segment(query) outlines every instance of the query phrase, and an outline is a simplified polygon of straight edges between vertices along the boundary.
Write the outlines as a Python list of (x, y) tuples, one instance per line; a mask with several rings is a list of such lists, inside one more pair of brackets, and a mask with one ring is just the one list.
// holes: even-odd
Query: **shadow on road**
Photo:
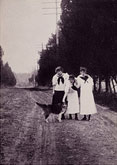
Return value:
[(46, 91), (53, 90), (49, 87), (50, 88), (40, 88), (36, 87), (38, 88), (34, 87), (30, 87), (28, 88), (16, 88), (18, 89), (22, 89), (30, 91)]

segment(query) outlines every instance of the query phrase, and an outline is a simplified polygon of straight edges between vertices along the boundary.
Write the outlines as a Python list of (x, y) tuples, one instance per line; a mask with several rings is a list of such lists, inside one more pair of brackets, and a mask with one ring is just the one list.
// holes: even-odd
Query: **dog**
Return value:
[[(64, 104), (62, 104), (60, 103), (55, 106), (54, 105), (54, 109), (53, 111), (53, 106), (49, 104), (48, 105), (46, 104), (41, 104), (37, 102), (35, 103), (42, 108), (44, 112), (45, 118), (45, 120), (48, 124), (48, 122), (52, 122), (57, 120), (57, 121), (61, 122), (62, 120), (61, 121), (62, 113), (63, 115), (66, 111), (67, 106)], [(60, 113), (55, 113), (55, 112), (59, 112)]]

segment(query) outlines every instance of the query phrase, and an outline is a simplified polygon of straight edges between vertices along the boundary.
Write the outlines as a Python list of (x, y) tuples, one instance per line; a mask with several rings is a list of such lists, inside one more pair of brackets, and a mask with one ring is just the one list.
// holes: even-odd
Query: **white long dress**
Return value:
[(86, 81), (81, 78), (83, 76), (79, 75), (77, 78), (78, 83), (80, 87), (80, 114), (82, 115), (86, 115), (93, 114), (97, 113), (96, 107), (93, 94), (93, 80), (88, 74), (88, 79)]
[(66, 96), (67, 94), (68, 105), (67, 109), (66, 114), (72, 114), (79, 113), (79, 102), (78, 95), (77, 91), (72, 89), (71, 86), (72, 88), (72, 84), (68, 81), (66, 84), (65, 91)]

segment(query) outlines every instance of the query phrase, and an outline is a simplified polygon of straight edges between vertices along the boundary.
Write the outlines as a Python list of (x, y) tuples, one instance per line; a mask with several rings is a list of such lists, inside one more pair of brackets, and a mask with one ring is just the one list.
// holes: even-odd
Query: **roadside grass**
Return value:
[(111, 109), (110, 110), (117, 112), (117, 94), (115, 94), (103, 92), (104, 93), (94, 93), (95, 100), (97, 104), (99, 104), (103, 106), (107, 106)]

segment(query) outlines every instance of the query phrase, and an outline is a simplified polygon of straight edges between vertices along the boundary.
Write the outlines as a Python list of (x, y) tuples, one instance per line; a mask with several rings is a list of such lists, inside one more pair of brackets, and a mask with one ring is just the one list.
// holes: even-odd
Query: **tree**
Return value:
[(10, 68), (8, 63), (6, 63), (3, 68), (2, 71), (2, 75), (1, 80), (2, 84), (8, 86), (12, 86), (16, 85), (16, 79), (11, 69), (12, 68)]
[[(61, 26), (62, 32), (66, 41), (68, 47), (67, 49), (68, 53), (67, 59), (69, 59), (71, 66), (70, 70), (72, 70), (77, 73), (80, 65), (85, 65), (88, 69), (90, 73), (94, 78), (95, 79), (97, 79), (97, 75), (99, 78), (101, 83), (101, 80), (105, 79), (106, 85), (106, 91), (108, 91), (110, 82), (109, 82), (112, 75), (116, 79), (117, 68), (116, 64), (117, 60), (117, 35), (116, 30), (117, 26), (116, 3), (115, 1), (111, 0), (91, 0), (90, 2), (87, 0), (63, 0), (61, 5), (62, 7), (62, 14), (61, 19), (62, 21)], [(101, 87), (100, 85), (99, 90), (100, 92)], [(78, 67), (73, 67), (76, 66)]]
[(3, 51), (1, 45), (0, 48), (0, 86), (1, 84), (1, 77), (3, 65), (2, 57), (3, 55)]
[(3, 63), (2, 59), (3, 53), (3, 51), (1, 45), (0, 47), (0, 67), (1, 65), (0, 70), (0, 85), (11, 86), (17, 85), (16, 84), (16, 79), (14, 75), (14, 74), (9, 66), (9, 65), (7, 62), (4, 66)]
[[(116, 31), (117, 27), (116, 2), (117, 1), (111, 0), (89, 0), (73, 0), (62, 0), (61, 6), (62, 10), (61, 20), (59, 23), (60, 28), (59, 35), (59, 44), (58, 48), (59, 54), (56, 58), (55, 54), (56, 54), (55, 36), (50, 39), (48, 44), (52, 47), (48, 48), (42, 52), (40, 62), (39, 61), (40, 67), (40, 72), (41, 74), (39, 82), (42, 78), (45, 82), (50, 79), (53, 73), (54, 67), (59, 64), (63, 66), (68, 73), (72, 73), (78, 76), (80, 66), (84, 66), (88, 68), (89, 73), (92, 75), (96, 82), (99, 77), (100, 83), (99, 92), (101, 88), (101, 81), (105, 79), (106, 85), (106, 90), (108, 91), (110, 79), (111, 75), (116, 82), (117, 64), (116, 66), (117, 58), (117, 35)], [(45, 81), (44, 79), (44, 75), (46, 75)], [(50, 76), (48, 76), (48, 73), (51, 73)], [(51, 59), (51, 66), (49, 64)]]

